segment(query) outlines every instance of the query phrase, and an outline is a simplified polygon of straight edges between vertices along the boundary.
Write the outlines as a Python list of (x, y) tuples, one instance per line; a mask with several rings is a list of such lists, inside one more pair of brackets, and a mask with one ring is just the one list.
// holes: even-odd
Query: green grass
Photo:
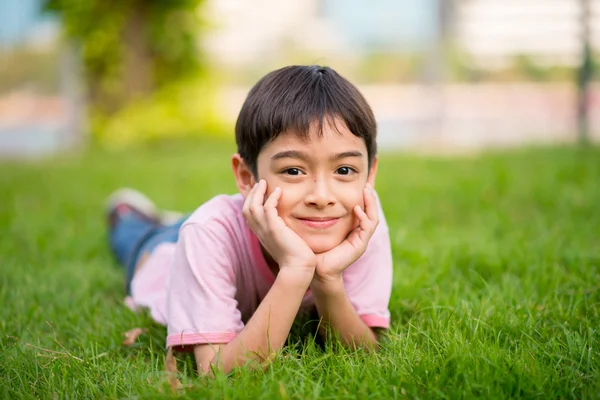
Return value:
[[(491, 154), (470, 158), (449, 159), (396, 155), (382, 155), (377, 185), (390, 227), (395, 266), (394, 287), (390, 306), (393, 319), (389, 337), (377, 354), (350, 353), (328, 346), (324, 350), (312, 344), (290, 347), (265, 372), (245, 370), (211, 380), (194, 377), (191, 358), (183, 357), (179, 363), (186, 396), (201, 398), (471, 398), (600, 398), (600, 149), (550, 148)], [(172, 145), (162, 151), (148, 149), (127, 153), (91, 153), (39, 163), (0, 165), (0, 398), (114, 398), (171, 396), (163, 373), (165, 328), (154, 325), (148, 316), (132, 314), (123, 304), (123, 276), (110, 257), (105, 240), (103, 201), (112, 190), (125, 184), (145, 191), (162, 206), (190, 211), (215, 194), (235, 191), (229, 167), (230, 143), (189, 143)], [(151, 329), (131, 348), (121, 346), (122, 333), (137, 326)]]

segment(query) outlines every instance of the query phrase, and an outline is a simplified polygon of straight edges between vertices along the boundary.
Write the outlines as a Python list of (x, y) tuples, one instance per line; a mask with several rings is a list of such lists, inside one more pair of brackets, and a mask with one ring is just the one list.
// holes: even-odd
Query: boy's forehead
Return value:
[(331, 127), (324, 124), (321, 132), (316, 128), (311, 128), (307, 135), (302, 135), (293, 131), (281, 133), (272, 141), (263, 147), (261, 153), (266, 152), (270, 153), (292, 148), (300, 148), (313, 145), (317, 145), (319, 150), (336, 152), (334, 151), (340, 151), (357, 150), (366, 153), (366, 145), (363, 139), (355, 135), (347, 128), (343, 125), (335, 127)]

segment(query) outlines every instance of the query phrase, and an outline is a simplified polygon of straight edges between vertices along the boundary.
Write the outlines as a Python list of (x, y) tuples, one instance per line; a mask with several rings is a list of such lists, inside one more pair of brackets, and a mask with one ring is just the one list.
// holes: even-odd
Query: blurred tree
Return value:
[(195, 41), (199, 30), (198, 8), (205, 0), (44, 0), (45, 10), (57, 13), (61, 18), (64, 31), (67, 37), (74, 40), (79, 45), (83, 62), (89, 99), (96, 110), (107, 113), (113, 112), (132, 99), (146, 97), (163, 84), (188, 73), (199, 67), (200, 55)]
[(591, 17), (591, 11), (590, 0), (580, 0), (581, 18), (581, 44), (582, 48), (581, 55), (581, 65), (578, 72), (577, 82), (578, 86), (578, 102), (577, 106), (578, 126), (578, 133), (579, 141), (584, 144), (589, 142), (589, 93), (589, 85), (593, 72), (593, 65), (591, 53), (590, 39), (591, 35), (590, 23)]

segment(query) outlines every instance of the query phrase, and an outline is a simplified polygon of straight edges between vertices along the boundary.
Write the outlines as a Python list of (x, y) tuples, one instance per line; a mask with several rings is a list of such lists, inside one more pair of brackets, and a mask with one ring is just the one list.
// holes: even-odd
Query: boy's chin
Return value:
[(332, 239), (330, 240), (315, 240), (307, 243), (313, 252), (316, 254), (324, 253), (334, 248), (343, 242), (340, 240)]

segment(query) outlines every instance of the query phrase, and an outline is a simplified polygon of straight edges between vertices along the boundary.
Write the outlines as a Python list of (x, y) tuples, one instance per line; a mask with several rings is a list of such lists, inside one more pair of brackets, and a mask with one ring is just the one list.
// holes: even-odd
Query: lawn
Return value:
[[(266, 371), (243, 370), (209, 379), (194, 377), (191, 358), (181, 357), (179, 364), (185, 395), (198, 398), (448, 398), (600, 398), (600, 149), (546, 148), (494, 153), (462, 158), (425, 157), (402, 154), (381, 156), (377, 186), (390, 228), (395, 270), (391, 310), (394, 323), (378, 354), (350, 353), (338, 347), (291, 343)], [(118, 398), (171, 396), (164, 371), (164, 328), (154, 325), (148, 316), (131, 313), (124, 305), (123, 274), (113, 262), (106, 246), (103, 207), (105, 197), (118, 186), (133, 186), (147, 192), (160, 206), (190, 211), (214, 195), (235, 190), (228, 163), (233, 143), (175, 143), (162, 150), (142, 149), (127, 153), (97, 151), (42, 162), (0, 165), (0, 398)], [(136, 326), (150, 329), (133, 347), (122, 347), (123, 333)]]

